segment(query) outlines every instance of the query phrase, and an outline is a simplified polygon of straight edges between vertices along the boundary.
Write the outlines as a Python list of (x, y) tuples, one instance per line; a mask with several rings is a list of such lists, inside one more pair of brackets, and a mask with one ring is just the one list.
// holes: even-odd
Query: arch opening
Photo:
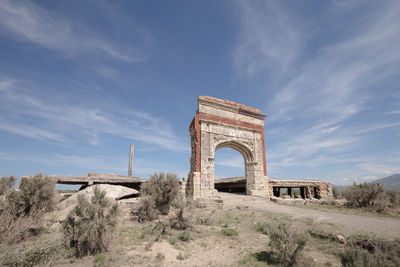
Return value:
[[(227, 148), (231, 150), (234, 150), (240, 154), (241, 154), (243, 161), (242, 166), (244, 166), (244, 176), (225, 177), (224, 179), (216, 179), (214, 184), (214, 188), (218, 191), (237, 193), (248, 193), (251, 185), (248, 181), (248, 177), (252, 175), (253, 167), (253, 161), (254, 157), (250, 149), (245, 145), (236, 141), (230, 141), (222, 142), (216, 145), (214, 151), (213, 167), (214, 178), (216, 177), (215, 174), (215, 154), (221, 149)], [(236, 162), (236, 166), (241, 165)]]
[(217, 149), (215, 153), (214, 169), (215, 185), (215, 189), (220, 192), (239, 193), (244, 194), (246, 191), (246, 175), (245, 160), (243, 154), (236, 150), (230, 147), (225, 147)]

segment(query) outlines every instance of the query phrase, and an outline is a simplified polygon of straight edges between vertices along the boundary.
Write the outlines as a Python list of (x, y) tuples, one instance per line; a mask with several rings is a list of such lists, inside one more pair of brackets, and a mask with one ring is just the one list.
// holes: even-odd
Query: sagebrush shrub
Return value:
[(61, 240), (51, 241), (39, 242), (30, 246), (8, 252), (4, 256), (1, 263), (5, 266), (51, 266), (51, 261), (60, 257), (63, 256), (63, 248)]
[(379, 212), (385, 211), (389, 203), (387, 196), (384, 189), (382, 185), (378, 183), (366, 183), (357, 185), (355, 182), (352, 187), (347, 188), (343, 193), (343, 195), (348, 201), (348, 205), (352, 207), (363, 208), (367, 208)]
[(39, 174), (29, 178), (24, 178), (21, 180), (20, 189), (18, 190), (11, 188), (14, 178), (5, 178), (3, 181), (8, 188), (5, 199), (1, 204), (0, 211), (0, 244), (9, 244), (18, 242), (22, 240), (28, 235), (37, 233), (37, 229), (41, 229), (41, 223), (44, 213), (53, 210), (55, 203), (55, 183), (50, 180), (50, 179)]
[(386, 190), (386, 194), (388, 199), (390, 203), (390, 207), (393, 208), (400, 206), (400, 192), (398, 191), (389, 191), (391, 190), (387, 191)]
[(78, 195), (78, 204), (70, 213), (67, 218), (63, 223), (63, 231), (65, 240), (68, 246), (76, 248), (77, 256), (81, 256), (103, 252), (107, 250), (112, 238), (112, 234), (115, 228), (117, 222), (118, 204), (111, 205), (110, 201), (106, 197), (106, 192), (101, 190), (97, 187), (95, 187), (93, 196), (90, 201), (82, 195)]
[(150, 196), (153, 201), (155, 206), (160, 212), (164, 214), (168, 214), (170, 208), (172, 203), (179, 194), (181, 189), (180, 185), (179, 180), (176, 174), (170, 173), (165, 174), (164, 172), (157, 173), (156, 172), (152, 175), (150, 175), (150, 179), (145, 183), (143, 185), (141, 189), (141, 196)]
[(341, 198), (341, 193), (337, 187), (332, 187), (332, 194), (335, 199)]
[(56, 195), (55, 188), (55, 182), (51, 180), (48, 176), (43, 176), (42, 174), (38, 174), (34, 176), (27, 178), (22, 178), (20, 182), (19, 190), (14, 190), (7, 194), (6, 198), (9, 205), (8, 207), (14, 214), (18, 216), (23, 215), (27, 215), (33, 211), (38, 211), (47, 212), (52, 211), (55, 205), (55, 199)]
[(158, 211), (155, 207), (155, 206), (154, 202), (150, 196), (146, 196), (146, 197), (141, 198), (139, 202), (139, 206), (136, 212), (134, 212), (134, 216), (135, 214), (139, 222), (151, 221), (156, 219), (158, 215)]
[(307, 240), (305, 236), (296, 233), (289, 230), (289, 226), (284, 223), (280, 223), (277, 225), (273, 224), (269, 224), (267, 228), (268, 230), (268, 235), (270, 240), (269, 245), (276, 251), (277, 255), (277, 261), (285, 266), (291, 266), (295, 265), (301, 252), (304, 248), (306, 244)]
[(192, 227), (192, 222), (190, 216), (187, 215), (186, 208), (191, 204), (189, 203), (185, 203), (184, 199), (180, 199), (180, 200), (176, 202), (176, 207), (177, 209), (175, 215), (170, 218), (170, 224), (171, 228), (177, 229), (180, 230), (185, 230)]
[(6, 192), (14, 186), (16, 179), (14, 176), (4, 176), (0, 178), (0, 195), (2, 195), (6, 193)]

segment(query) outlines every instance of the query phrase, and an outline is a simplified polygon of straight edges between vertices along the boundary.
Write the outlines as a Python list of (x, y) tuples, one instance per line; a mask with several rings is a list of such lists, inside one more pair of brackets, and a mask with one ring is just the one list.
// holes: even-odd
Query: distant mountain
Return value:
[(386, 190), (400, 190), (400, 174), (395, 174), (393, 175), (372, 181), (371, 183), (379, 183), (383, 185)]

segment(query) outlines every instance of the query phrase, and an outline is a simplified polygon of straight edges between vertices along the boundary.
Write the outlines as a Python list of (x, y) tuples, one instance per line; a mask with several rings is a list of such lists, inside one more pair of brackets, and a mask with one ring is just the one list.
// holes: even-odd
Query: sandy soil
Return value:
[[(160, 216), (160, 221), (141, 223), (132, 220), (129, 211), (138, 201), (126, 200), (122, 207), (121, 219), (108, 252), (101, 255), (79, 258), (63, 256), (51, 262), (47, 266), (269, 266), (266, 261), (260, 261), (256, 259), (256, 254), (270, 251), (268, 236), (256, 231), (257, 223), (276, 224), (283, 221), (290, 225), (290, 229), (308, 236), (307, 244), (302, 253), (302, 260), (306, 263), (299, 266), (340, 266), (340, 259), (336, 256), (338, 251), (343, 250), (344, 244), (312, 237), (307, 234), (312, 230), (320, 230), (335, 235), (343, 235), (346, 239), (358, 234), (365, 237), (392, 240), (400, 237), (400, 219), (373, 216), (364, 216), (317, 210), (309, 208), (276, 203), (266, 199), (236, 194), (220, 193), (217, 197), (203, 199), (187, 212), (193, 223), (193, 228), (189, 230), (190, 234), (190, 241), (186, 242), (179, 240), (180, 231), (172, 229), (161, 235), (157, 227), (162, 222), (167, 224), (174, 211), (173, 209), (169, 215)], [(61, 232), (55, 228), (47, 235), (56, 238), (62, 238)], [(232, 229), (236, 231), (236, 235), (228, 236), (223, 233), (223, 229)], [(17, 246), (32, 246), (28, 243)], [(43, 236), (43, 240), (49, 237)]]
[(305, 208), (296, 207), (280, 204), (260, 198), (237, 194), (223, 193), (220, 192), (219, 195), (224, 202), (224, 207), (234, 207), (240, 205), (246, 205), (254, 209), (266, 211), (281, 214), (285, 214), (289, 216), (293, 219), (309, 218), (316, 222), (328, 222), (340, 225), (346, 228), (347, 231), (363, 232), (375, 235), (378, 237), (392, 239), (400, 236), (400, 219), (371, 216), (364, 216), (316, 210)]

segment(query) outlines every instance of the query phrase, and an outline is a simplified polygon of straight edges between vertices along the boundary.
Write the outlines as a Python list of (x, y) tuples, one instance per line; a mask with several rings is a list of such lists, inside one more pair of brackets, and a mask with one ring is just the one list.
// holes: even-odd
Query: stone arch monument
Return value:
[(190, 172), (185, 184), (187, 197), (198, 198), (215, 194), (214, 159), (215, 151), (221, 148), (228, 147), (236, 150), (242, 154), (245, 162), (246, 184), (246, 195), (269, 197), (266, 163), (265, 145), (264, 136), (264, 120), (265, 116), (257, 109), (240, 104), (231, 101), (218, 99), (207, 96), (200, 96), (198, 99), (198, 108), (197, 113), (193, 119), (189, 129), (191, 140), (191, 147)]

